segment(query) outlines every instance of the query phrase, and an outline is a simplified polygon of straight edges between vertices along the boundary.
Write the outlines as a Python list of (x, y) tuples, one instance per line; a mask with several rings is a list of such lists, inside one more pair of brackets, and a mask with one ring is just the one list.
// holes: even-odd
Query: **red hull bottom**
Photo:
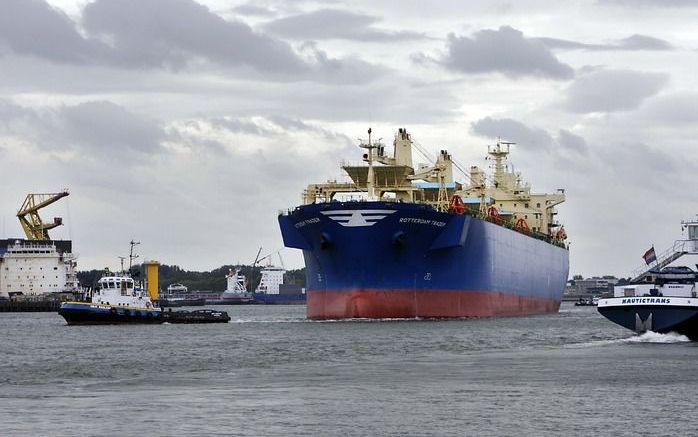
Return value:
[(363, 288), (347, 290), (309, 290), (307, 294), (307, 318), (319, 320), (329, 319), (364, 318), (450, 318), (473, 317), (518, 316), (558, 312), (561, 301), (494, 292), (443, 290), (432, 290), (426, 291), (369, 289)]

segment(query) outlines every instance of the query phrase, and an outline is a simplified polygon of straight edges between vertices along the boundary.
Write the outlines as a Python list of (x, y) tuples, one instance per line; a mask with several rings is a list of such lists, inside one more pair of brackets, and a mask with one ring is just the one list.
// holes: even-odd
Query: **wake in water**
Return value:
[(664, 344), (683, 343), (691, 341), (687, 336), (672, 332), (665, 334), (658, 333), (651, 331), (644, 332), (646, 333), (626, 338), (618, 339), (600, 340), (566, 345), (563, 347), (572, 348), (577, 348), (594, 347), (617, 344), (640, 343), (651, 343)]
[(628, 343), (682, 343), (692, 341), (687, 337), (677, 333), (672, 332), (665, 334), (657, 333), (652, 331), (648, 331), (640, 335), (624, 339), (621, 341)]

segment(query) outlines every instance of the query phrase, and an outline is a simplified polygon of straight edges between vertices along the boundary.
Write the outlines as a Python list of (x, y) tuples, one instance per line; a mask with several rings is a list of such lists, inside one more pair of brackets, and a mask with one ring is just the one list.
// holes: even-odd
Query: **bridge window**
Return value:
[(698, 239), (698, 225), (690, 225), (688, 228), (688, 233), (689, 239)]

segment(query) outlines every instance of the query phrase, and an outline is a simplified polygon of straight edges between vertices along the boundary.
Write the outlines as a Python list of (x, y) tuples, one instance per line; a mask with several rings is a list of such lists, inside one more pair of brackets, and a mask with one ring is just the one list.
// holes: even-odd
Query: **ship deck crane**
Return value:
[(42, 241), (51, 240), (48, 231), (62, 224), (62, 217), (54, 217), (53, 223), (44, 223), (39, 215), (39, 210), (50, 205), (64, 197), (70, 195), (66, 189), (61, 192), (57, 193), (32, 193), (28, 194), (18, 212), (17, 216), (23, 228), (28, 240)]

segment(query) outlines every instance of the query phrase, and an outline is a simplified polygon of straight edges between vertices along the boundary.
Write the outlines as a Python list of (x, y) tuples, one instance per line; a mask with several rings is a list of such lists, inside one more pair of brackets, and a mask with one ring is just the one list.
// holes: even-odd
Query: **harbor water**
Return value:
[(306, 321), (304, 306), (221, 306), (232, 316), (232, 323), (203, 325), (69, 326), (55, 313), (1, 313), (0, 420), (2, 435), (47, 435), (56, 436), (111, 435), (358, 436), (447, 435), (684, 435), (698, 429), (698, 418), (693, 412), (698, 393), (698, 345), (680, 336), (649, 333), (638, 336), (602, 318), (595, 309), (564, 303), (559, 314), (514, 318), (445, 320)]

